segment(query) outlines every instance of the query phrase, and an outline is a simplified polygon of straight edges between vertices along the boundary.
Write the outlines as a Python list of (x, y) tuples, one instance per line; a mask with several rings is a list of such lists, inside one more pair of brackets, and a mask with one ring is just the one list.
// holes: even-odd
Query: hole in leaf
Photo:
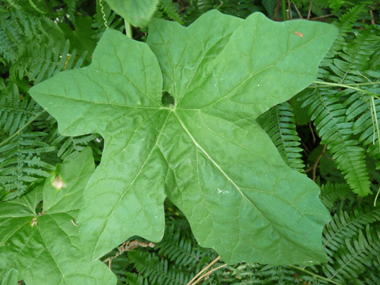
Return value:
[(66, 187), (66, 185), (64, 181), (60, 178), (58, 174), (55, 177), (54, 182), (53, 180), (52, 185), (58, 190), (59, 190), (64, 187)]
[(164, 92), (162, 95), (162, 102), (163, 106), (166, 106), (167, 107), (175, 105), (175, 102), (174, 97), (167, 92)]

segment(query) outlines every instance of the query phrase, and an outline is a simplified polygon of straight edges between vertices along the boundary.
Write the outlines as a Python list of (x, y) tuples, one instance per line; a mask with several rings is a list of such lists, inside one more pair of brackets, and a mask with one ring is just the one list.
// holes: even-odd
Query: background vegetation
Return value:
[[(224, 13), (243, 18), (258, 10), (275, 21), (303, 19), (333, 23), (339, 27), (339, 36), (320, 66), (318, 80), (326, 84), (314, 84), (289, 101), (275, 106), (257, 120), (269, 135), (285, 161), (293, 168), (304, 173), (321, 186), (321, 200), (330, 211), (332, 218), (324, 229), (323, 246), (329, 257), (329, 263), (310, 267), (279, 266), (251, 263), (243, 263), (230, 266), (218, 259), (203, 272), (204, 276), (197, 284), (380, 284), (380, 209), (376, 203), (380, 180), (380, 143), (379, 136), (380, 102), (378, 85), (380, 76), (380, 26), (378, 26), (380, 5), (379, 1), (337, 0), (258, 1), (248, 0), (160, 0), (155, 17), (170, 19), (186, 26), (210, 9), (217, 9)], [(58, 162), (71, 159), (87, 146), (91, 146), (98, 162), (102, 153), (103, 139), (96, 134), (74, 137), (65, 137), (59, 134), (56, 121), (27, 95), (30, 87), (62, 71), (82, 67), (91, 63), (91, 54), (107, 25), (124, 32), (124, 21), (110, 9), (105, 1), (85, 0), (7, 0), (0, 5), (0, 203), (19, 198), (48, 176)], [(134, 236), (103, 259), (118, 277), (118, 284), (188, 284), (191, 279), (219, 256), (212, 250), (199, 247), (193, 237), (185, 217), (168, 199), (165, 206), (167, 227), (164, 239), (159, 243), (153, 244)], [(133, 39), (145, 41), (147, 29), (132, 28)]]

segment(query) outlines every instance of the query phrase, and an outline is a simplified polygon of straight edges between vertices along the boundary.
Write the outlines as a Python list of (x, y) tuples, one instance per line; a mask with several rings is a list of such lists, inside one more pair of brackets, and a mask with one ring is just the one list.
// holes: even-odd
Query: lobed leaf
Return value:
[[(94, 53), (92, 65), (84, 68), (61, 73), (31, 89), (32, 97), (58, 120), (60, 132), (65, 135), (80, 135), (96, 132), (103, 136), (105, 143), (102, 161), (91, 178), (84, 193), (84, 203), (78, 222), (86, 252), (90, 252), (93, 259), (97, 259), (131, 236), (138, 235), (153, 241), (160, 241), (164, 232), (163, 200), (167, 197), (184, 212), (190, 223), (195, 237), (202, 246), (215, 248), (224, 261), (231, 263), (247, 261), (275, 264), (307, 264), (326, 261), (326, 255), (321, 247), (322, 229), (331, 216), (318, 198), (319, 189), (311, 180), (286, 165), (268, 136), (255, 121), (259, 115), (275, 104), (288, 100), (315, 80), (318, 65), (337, 34), (336, 28), (327, 24), (297, 21), (276, 24), (257, 12), (243, 20), (212, 11), (205, 14), (187, 28), (168, 21), (154, 20), (149, 29), (148, 44), (136, 42), (113, 30), (106, 30)], [(165, 107), (160, 100), (164, 90), (174, 97), (174, 104)], [(302, 38), (294, 32), (304, 34)]]

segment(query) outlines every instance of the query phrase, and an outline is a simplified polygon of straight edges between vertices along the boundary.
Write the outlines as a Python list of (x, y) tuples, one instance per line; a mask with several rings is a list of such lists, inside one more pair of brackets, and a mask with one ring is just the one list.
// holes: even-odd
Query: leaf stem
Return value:
[(44, 113), (47, 111), (45, 110), (42, 111), (42, 112), (36, 115), (30, 120), (21, 128), (15, 133), (11, 136), (7, 138), (7, 139), (0, 143), (0, 147), (4, 145), (10, 141), (15, 137), (19, 135), (19, 133), (20, 133), (27, 127), (35, 120)]
[(376, 207), (377, 200), (380, 193), (380, 186), (379, 189), (374, 200), (374, 206)]
[(287, 20), (286, 9), (286, 1), (284, 0), (282, 0), (282, 9), (283, 21), (286, 21)]
[(312, 173), (313, 181), (316, 182), (316, 170), (321, 159), (325, 153), (327, 145), (325, 143), (323, 147), (323, 148), (314, 165), (313, 166), (313, 171)]
[[(374, 94), (370, 92), (369, 91), (354, 87), (350, 85), (342, 84), (333, 83), (320, 81), (313, 81), (313, 83), (321, 85), (330, 86), (341, 87), (349, 89), (357, 90), (357, 91), (365, 93), (378, 99), (380, 99), (380, 97), (379, 97)], [(309, 86), (309, 88), (318, 88), (318, 86)], [(380, 82), (377, 82), (373, 84), (380, 84)], [(359, 84), (355, 84), (356, 87)]]
[(340, 283), (338, 283), (327, 278), (323, 277), (319, 275), (304, 269), (296, 266), (288, 265), (288, 266), (293, 268), (304, 272), (311, 275), (315, 276), (315, 277), (330, 283), (338, 285), (343, 285)]

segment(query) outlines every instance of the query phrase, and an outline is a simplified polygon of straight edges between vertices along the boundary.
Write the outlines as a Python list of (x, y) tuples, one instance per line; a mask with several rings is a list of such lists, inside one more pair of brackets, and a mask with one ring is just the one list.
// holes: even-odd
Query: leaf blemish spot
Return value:
[(33, 226), (37, 226), (38, 222), (36, 217), (34, 217), (33, 219), (32, 217), (31, 224), (32, 228)]
[(294, 34), (300, 36), (303, 40), (303, 33), (302, 33), (295, 31)]
[(66, 187), (66, 185), (64, 181), (60, 178), (58, 174), (55, 177), (54, 182), (53, 180), (52, 185), (58, 190), (59, 190), (64, 187)]

